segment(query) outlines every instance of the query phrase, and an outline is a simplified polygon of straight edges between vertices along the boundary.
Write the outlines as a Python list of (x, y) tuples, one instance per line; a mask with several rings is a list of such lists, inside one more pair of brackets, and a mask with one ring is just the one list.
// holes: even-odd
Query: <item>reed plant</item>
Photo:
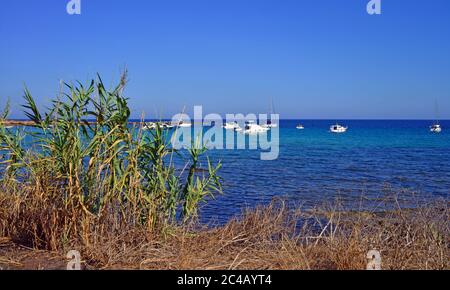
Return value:
[[(88, 245), (99, 231), (119, 231), (123, 226), (144, 228), (149, 233), (168, 228), (178, 223), (189, 223), (197, 218), (199, 206), (215, 194), (221, 193), (221, 185), (218, 171), (221, 166), (220, 162), (215, 165), (208, 159), (202, 163), (199, 159), (207, 150), (195, 143), (188, 151), (187, 172), (175, 166), (174, 158), (183, 158), (183, 154), (170, 147), (170, 134), (159, 126), (149, 132), (143, 130), (144, 121), (137, 125), (130, 124), (130, 109), (123, 91), (127, 81), (125, 72), (117, 86), (110, 90), (106, 88), (100, 76), (85, 85), (79, 82), (74, 85), (66, 83), (60, 95), (51, 101), (51, 105), (45, 112), (41, 112), (29, 90), (25, 88), (24, 97), (25, 116), (35, 125), (32, 130), (11, 130), (0, 124), (1, 180), (1, 189), (11, 195), (2, 195), (0, 235), (14, 237), (40, 247), (58, 249), (66, 242), (76, 240)], [(8, 115), (8, 108), (1, 118), (6, 119)], [(208, 169), (200, 171), (202, 164)]]

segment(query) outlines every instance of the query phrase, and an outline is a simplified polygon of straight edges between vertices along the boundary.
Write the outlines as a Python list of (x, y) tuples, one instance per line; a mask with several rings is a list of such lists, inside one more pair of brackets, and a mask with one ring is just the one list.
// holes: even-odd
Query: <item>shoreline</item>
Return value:
[[(6, 120), (0, 120), (0, 124), (4, 125), (5, 126), (18, 126), (31, 127), (36, 126), (36, 123), (32, 121), (22, 120), (17, 120), (10, 119)], [(161, 121), (155, 120), (145, 120), (141, 121), (129, 121), (128, 124), (131, 125), (138, 125), (146, 123), (171, 122), (170, 121), (172, 120), (159, 120)], [(83, 121), (84, 124), (94, 124), (97, 122), (93, 121)], [(193, 124), (202, 124), (202, 122), (190, 122)]]
[(36, 124), (32, 121), (13, 120), (0, 120), (0, 124), (1, 124), (5, 126), (35, 126)]

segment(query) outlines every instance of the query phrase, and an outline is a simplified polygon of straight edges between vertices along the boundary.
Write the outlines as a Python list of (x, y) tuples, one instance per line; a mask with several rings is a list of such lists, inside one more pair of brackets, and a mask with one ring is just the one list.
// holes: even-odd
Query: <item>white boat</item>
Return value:
[(144, 124), (144, 127), (143, 125), (142, 130), (146, 131), (147, 130), (152, 130), (156, 129), (156, 125), (157, 127), (156, 123), (155, 123), (151, 122), (153, 123), (148, 123)]
[(253, 121), (247, 121), (245, 125), (245, 127), (243, 131), (244, 134), (256, 134), (268, 132), (269, 128), (261, 126), (257, 124)]
[(170, 129), (174, 128), (175, 127), (171, 124), (167, 122), (163, 122), (165, 123), (162, 123), (163, 128)]
[(270, 112), (268, 115), (269, 117), (266, 124), (261, 125), (262, 127), (270, 129), (270, 128), (274, 128), (278, 127), (278, 124), (274, 123), (272, 123), (271, 118), (270, 120), (272, 114), (275, 114), (274, 103), (273, 104), (273, 100), (271, 97)]
[(437, 100), (435, 100), (434, 103), (434, 108), (436, 116), (436, 122), (432, 125), (430, 127), (430, 132), (436, 133), (440, 133), (442, 132), (442, 128), (438, 121), (439, 119), (439, 110)]
[(304, 128), (305, 127), (301, 124), (300, 124), (296, 126), (296, 129), (303, 130)]
[(348, 127), (344, 127), (338, 124), (334, 125), (333, 124), (330, 128), (330, 132), (335, 133), (345, 133), (348, 129)]
[(173, 125), (167, 122), (149, 122), (151, 123), (146, 123), (142, 128), (142, 130), (155, 130), (157, 127), (158, 126), (162, 129), (170, 129), (174, 127)]
[(238, 123), (239, 122), (233, 121), (235, 122), (226, 122), (223, 126), (224, 129), (227, 130), (232, 130), (241, 129)]
[(438, 133), (442, 132), (442, 128), (439, 123), (439, 112), (438, 103), (436, 99), (435, 101), (435, 108), (436, 122), (431, 126), (430, 127), (430, 132), (437, 133)]
[(193, 126), (192, 125), (192, 124), (188, 122), (180, 121), (177, 126), (181, 128), (185, 128)]
[(274, 128), (278, 127), (278, 125), (271, 122), (273, 121), (269, 120), (268, 119), (267, 124), (262, 125), (262, 127), (270, 129), (270, 128)]
[(442, 128), (441, 128), (440, 124), (436, 124), (438, 123), (434, 124), (431, 126), (430, 127), (430, 131), (434, 133), (438, 133), (442, 132)]

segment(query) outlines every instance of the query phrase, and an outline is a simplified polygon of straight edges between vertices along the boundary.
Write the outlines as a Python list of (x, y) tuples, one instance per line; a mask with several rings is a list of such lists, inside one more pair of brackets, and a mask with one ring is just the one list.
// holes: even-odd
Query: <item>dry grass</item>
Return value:
[[(82, 237), (65, 238), (64, 228), (61, 223), (57, 204), (40, 201), (31, 202), (21, 199), (23, 195), (0, 194), (0, 233), (11, 238), (15, 243), (42, 248), (53, 248), (63, 256), (70, 249), (80, 250), (86, 268), (91, 269), (266, 269), (365, 269), (367, 264), (366, 254), (370, 250), (375, 249), (381, 252), (383, 269), (449, 269), (449, 215), (448, 202), (444, 200), (409, 210), (398, 209), (385, 212), (346, 212), (338, 205), (305, 211), (288, 209), (282, 201), (275, 201), (269, 206), (248, 210), (225, 225), (216, 227), (193, 225), (173, 226), (151, 231), (143, 227), (119, 225), (107, 219), (89, 221), (90, 235)], [(46, 232), (47, 238), (36, 244), (36, 236), (43, 236), (38, 231)], [(88, 221), (81, 221), (78, 225), (82, 226)], [(394, 205), (399, 201), (392, 199)], [(14, 261), (10, 254), (8, 259)]]

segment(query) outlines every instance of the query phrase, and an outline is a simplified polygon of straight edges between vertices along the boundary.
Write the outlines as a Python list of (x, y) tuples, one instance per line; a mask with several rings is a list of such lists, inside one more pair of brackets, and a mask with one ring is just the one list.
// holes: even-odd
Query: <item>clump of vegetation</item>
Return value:
[[(450, 223), (448, 202), (442, 200), (426, 204), (421, 201), (415, 209), (404, 209), (400, 206), (393, 210), (381, 212), (374, 210), (348, 212), (338, 203), (322, 206), (312, 209), (289, 208), (284, 201), (275, 201), (269, 205), (245, 210), (242, 215), (231, 220), (227, 224), (215, 227), (211, 225), (202, 227), (177, 226), (172, 228), (171, 233), (155, 232), (150, 236), (144, 229), (137, 227), (123, 227), (120, 232), (101, 232), (89, 245), (75, 244), (72, 249), (76, 249), (82, 253), (83, 267), (89, 269), (204, 269), (208, 270), (229, 269), (278, 269), (285, 270), (300, 269), (304, 270), (315, 269), (337, 270), (366, 269), (369, 261), (368, 256), (369, 251), (376, 250), (380, 252), (380, 267), (385, 270), (392, 269), (450, 269), (450, 251), (449, 245)], [(52, 253), (14, 247), (10, 240), (0, 238), (0, 266), (6, 269), (32, 269), (41, 268), (66, 269), (65, 252)], [(389, 205), (400, 205), (396, 198), (389, 197), (384, 201)]]
[[(129, 124), (130, 112), (127, 100), (122, 94), (127, 80), (125, 73), (116, 87), (108, 91), (100, 77), (86, 86), (81, 83), (75, 85), (65, 84), (64, 93), (52, 101), (50, 107), (45, 113), (41, 113), (30, 92), (25, 88), (25, 114), (34, 125), (33, 130), (8, 130), (0, 121), (0, 192), (0, 236), (7, 236), (36, 247), (58, 250), (75, 241), (87, 245), (106, 232), (120, 232), (124, 226), (143, 229), (149, 234), (159, 231), (163, 231), (180, 222), (187, 223), (197, 218), (199, 206), (209, 197), (221, 192), (221, 184), (217, 173), (221, 165), (214, 165), (207, 159), (207, 169), (199, 172), (200, 163), (199, 158), (206, 150), (195, 143), (189, 151), (190, 156), (187, 162), (188, 173), (175, 167), (172, 158), (181, 157), (180, 153), (171, 149), (169, 135), (159, 127), (147, 133), (142, 132), (143, 122), (138, 127)], [(1, 119), (7, 119), (7, 109)]]

